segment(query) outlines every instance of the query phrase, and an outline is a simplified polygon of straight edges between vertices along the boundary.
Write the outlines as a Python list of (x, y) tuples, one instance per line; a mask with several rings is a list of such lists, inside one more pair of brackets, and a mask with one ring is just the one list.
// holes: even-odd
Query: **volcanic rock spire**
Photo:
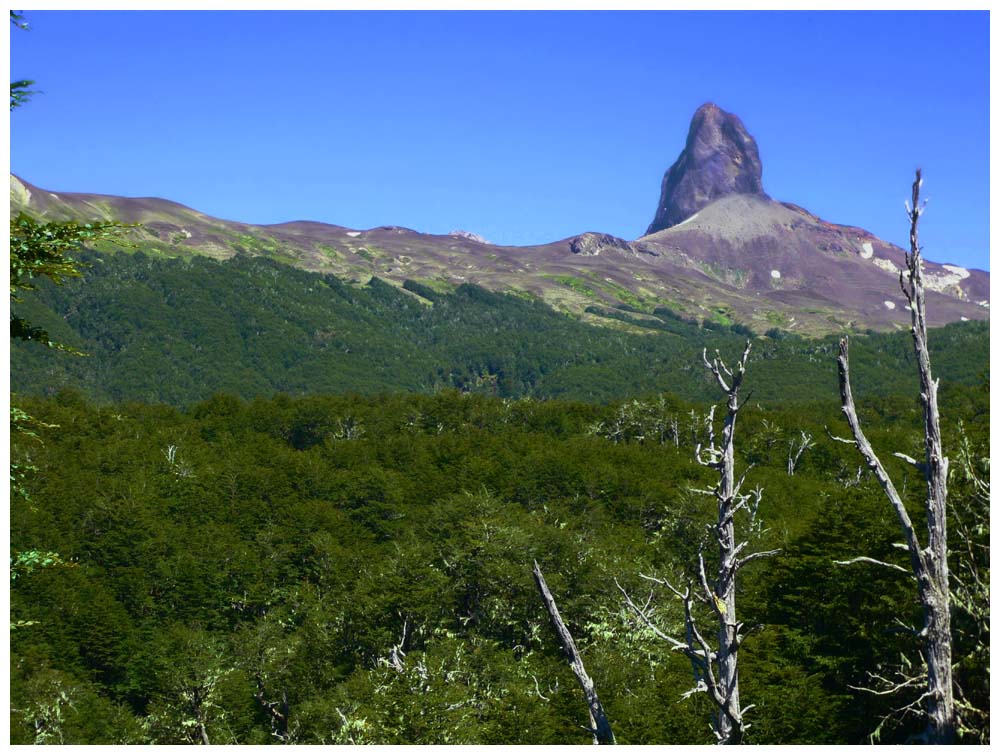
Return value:
[(664, 176), (657, 212), (647, 231), (647, 235), (680, 223), (716, 199), (731, 194), (754, 194), (767, 197), (762, 188), (762, 168), (756, 143), (737, 116), (724, 111), (712, 103), (705, 103), (694, 113), (684, 150)]

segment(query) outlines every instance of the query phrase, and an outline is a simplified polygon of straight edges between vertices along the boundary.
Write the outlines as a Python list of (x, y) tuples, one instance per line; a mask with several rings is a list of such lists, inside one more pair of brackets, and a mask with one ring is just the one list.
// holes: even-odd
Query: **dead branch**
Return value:
[(842, 411), (846, 418), (854, 436), (853, 444), (859, 451), (881, 486), (896, 514), (901, 526), (913, 566), (914, 573), (918, 573), (924, 569), (920, 546), (912, 522), (900, 496), (867, 438), (862, 430), (857, 414), (850, 383), (849, 366), (848, 338), (841, 339), (839, 346), (838, 369), (842, 407)]
[(587, 673), (574, 640), (559, 613), (555, 600), (548, 587), (537, 561), (534, 561), (533, 575), (545, 606), (573, 672), (584, 693), (588, 706), (591, 726), (590, 730), (594, 738), (594, 744), (615, 744), (615, 738), (591, 679)]
[(932, 377), (928, 345), (922, 258), (918, 235), (918, 223), (927, 202), (920, 203), (921, 172), (918, 168), (912, 187), (911, 202), (905, 203), (910, 224), (910, 251), (905, 255), (906, 271), (900, 273), (900, 286), (909, 304), (912, 336), (920, 384), (920, 397), (924, 418), (924, 439), (925, 459), (923, 464), (904, 454), (895, 454), (921, 471), (926, 482), (925, 507), (928, 537), (927, 548), (922, 548), (902, 499), (860, 427), (849, 379), (848, 340), (840, 340), (838, 364), (842, 410), (851, 429), (855, 445), (878, 480), (899, 521), (910, 557), (912, 573), (917, 582), (919, 597), (924, 610), (924, 626), (920, 634), (926, 666), (926, 691), (920, 698), (925, 702), (928, 725), (925, 737), (928, 742), (947, 745), (954, 741), (956, 722), (952, 676), (949, 573), (948, 569), (946, 509), (948, 460), (943, 454), (937, 400), (938, 381)]
[[(726, 411), (720, 436), (716, 434), (714, 405), (706, 417), (707, 444), (697, 443), (694, 456), (697, 463), (718, 472), (718, 479), (713, 487), (694, 491), (711, 496), (718, 502), (717, 520), (708, 526), (709, 541), (718, 546), (718, 562), (710, 579), (704, 557), (704, 543), (697, 553), (697, 588), (690, 583), (682, 592), (663, 579), (647, 578), (657, 584), (666, 586), (683, 604), (685, 635), (684, 641), (669, 636), (656, 626), (648, 610), (649, 602), (640, 608), (618, 584), (628, 606), (657, 637), (670, 643), (672, 650), (686, 654), (691, 662), (696, 685), (684, 697), (699, 692), (707, 692), (717, 709), (713, 719), (713, 730), (719, 743), (734, 744), (742, 742), (746, 727), (742, 715), (753, 706), (740, 707), (737, 666), (737, 652), (743, 639), (736, 613), (736, 579), (738, 571), (747, 564), (778, 552), (774, 549), (739, 557), (749, 544), (749, 540), (736, 540), (736, 515), (742, 511), (748, 512), (750, 532), (756, 531), (756, 515), (762, 494), (759, 488), (748, 494), (741, 493), (749, 468), (737, 478), (735, 471), (734, 439), (737, 416), (750, 397), (741, 400), (739, 395), (753, 343), (748, 340), (740, 358), (731, 368), (718, 353), (710, 360), (706, 348), (702, 354), (702, 360), (725, 396)], [(692, 611), (695, 600), (708, 606), (715, 617), (717, 645), (713, 650), (699, 628)], [(808, 447), (809, 439), (803, 441), (803, 446)]]
[(409, 640), (410, 629), (409, 624), (408, 617), (404, 617), (403, 626), (399, 642), (393, 645), (390, 650), (388, 657), (384, 662), (398, 673), (403, 673), (405, 669), (405, 661), (406, 653), (404, 649)]
[(840, 565), (849, 565), (860, 562), (865, 562), (893, 569), (899, 571), (912, 577), (912, 573), (904, 567), (891, 563), (882, 561), (872, 558), (863, 556), (859, 556), (849, 560), (837, 561), (836, 559), (833, 563)]
[(795, 440), (789, 441), (789, 450), (787, 464), (787, 470), (788, 476), (793, 476), (796, 467), (803, 453), (814, 446), (812, 435), (804, 431), (800, 431), (801, 437), (797, 451), (795, 448)]
[[(683, 642), (666, 634), (656, 626), (648, 612), (649, 600), (647, 600), (646, 605), (641, 608), (634, 602), (629, 594), (620, 584), (616, 578), (615, 583), (619, 590), (623, 595), (627, 605), (654, 634), (659, 639), (671, 644), (673, 650), (686, 652), (688, 646)], [(683, 600), (687, 599), (685, 595), (680, 595)]]
[(739, 570), (749, 563), (756, 560), (773, 556), (781, 552), (779, 548), (766, 551), (756, 552), (738, 560), (736, 568)]

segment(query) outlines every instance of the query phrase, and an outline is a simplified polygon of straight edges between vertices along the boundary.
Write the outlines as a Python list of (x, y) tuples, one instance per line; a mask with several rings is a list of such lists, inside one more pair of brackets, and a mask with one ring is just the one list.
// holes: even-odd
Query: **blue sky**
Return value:
[(925, 194), (931, 201), (921, 229), (928, 259), (989, 269), (989, 20), (987, 12), (285, 12), (27, 12), (30, 32), (11, 31), (11, 78), (33, 78), (43, 93), (11, 116), (11, 171), (48, 190), (166, 197), (223, 218), (264, 224), (306, 218), (360, 228), (393, 223), (436, 234), (466, 228), (501, 244), (543, 243), (593, 229), (635, 239), (652, 219), (663, 173), (682, 149), (691, 114), (707, 100), (739, 115), (760, 146), (765, 190), (776, 199), (794, 202), (832, 222), (861, 226), (896, 244), (907, 244), (903, 202), (918, 163), (925, 171)]

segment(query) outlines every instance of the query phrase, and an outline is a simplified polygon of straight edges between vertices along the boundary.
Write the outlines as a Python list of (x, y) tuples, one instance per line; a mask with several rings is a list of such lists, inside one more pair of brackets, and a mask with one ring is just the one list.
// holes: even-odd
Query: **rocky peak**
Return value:
[(754, 194), (766, 197), (762, 185), (762, 168), (756, 143), (737, 116), (724, 111), (712, 103), (707, 103), (698, 108), (692, 119), (684, 149), (663, 178), (660, 198), (656, 214), (646, 233), (651, 234), (682, 222), (716, 199), (731, 194)]

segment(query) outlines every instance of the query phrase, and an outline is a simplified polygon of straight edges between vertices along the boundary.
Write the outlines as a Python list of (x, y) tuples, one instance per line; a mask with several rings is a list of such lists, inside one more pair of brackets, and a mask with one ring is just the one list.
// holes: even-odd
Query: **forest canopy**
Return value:
[[(532, 581), (531, 560), (538, 559), (594, 676), (620, 743), (710, 742), (705, 701), (679, 699), (691, 683), (688, 664), (634, 621), (613, 585), (616, 577), (636, 593), (643, 589), (638, 573), (675, 573), (689, 563), (712, 503), (688, 492), (709, 478), (692, 460), (694, 445), (704, 439), (705, 405), (669, 397), (604, 405), (459, 394), (237, 398), (223, 393), (181, 409), (131, 402), (101, 406), (65, 389), (52, 397), (25, 400), (26, 409), (46, 424), (39, 443), (23, 449), (43, 472), (31, 481), (32, 505), (12, 509), (12, 548), (29, 545), (59, 552), (69, 565), (33, 572), (12, 590), (12, 619), (39, 622), (12, 634), (12, 742), (346, 742), (585, 743), (582, 699), (550, 630)], [(864, 742), (898, 700), (858, 692), (871, 670), (912, 650), (912, 640), (894, 628), (920, 610), (904, 577), (886, 570), (832, 564), (859, 555), (894, 561), (896, 527), (875, 482), (863, 473), (850, 449), (823, 438), (823, 427), (838, 425), (836, 403), (819, 402), (782, 410), (747, 407), (742, 421), (741, 463), (751, 463), (765, 496), (765, 546), (782, 548), (781, 556), (748, 568), (741, 618), (760, 628), (747, 639), (741, 671), (745, 696), (756, 703), (747, 740), (756, 743)], [(987, 464), (988, 400), (980, 386), (945, 391), (948, 447), (966, 441)], [(921, 436), (917, 403), (878, 400), (862, 406), (875, 439), (887, 447), (910, 448)], [(788, 440), (802, 429), (820, 439), (788, 476)], [(984, 669), (974, 663), (958, 672), (964, 684), (985, 694)], [(883, 727), (883, 741), (902, 741), (918, 724), (904, 721)], [(679, 607), (666, 600), (655, 609), (668, 627), (680, 622)], [(402, 672), (386, 663), (397, 644), (406, 654)], [(958, 484), (955, 501), (975, 499)]]

